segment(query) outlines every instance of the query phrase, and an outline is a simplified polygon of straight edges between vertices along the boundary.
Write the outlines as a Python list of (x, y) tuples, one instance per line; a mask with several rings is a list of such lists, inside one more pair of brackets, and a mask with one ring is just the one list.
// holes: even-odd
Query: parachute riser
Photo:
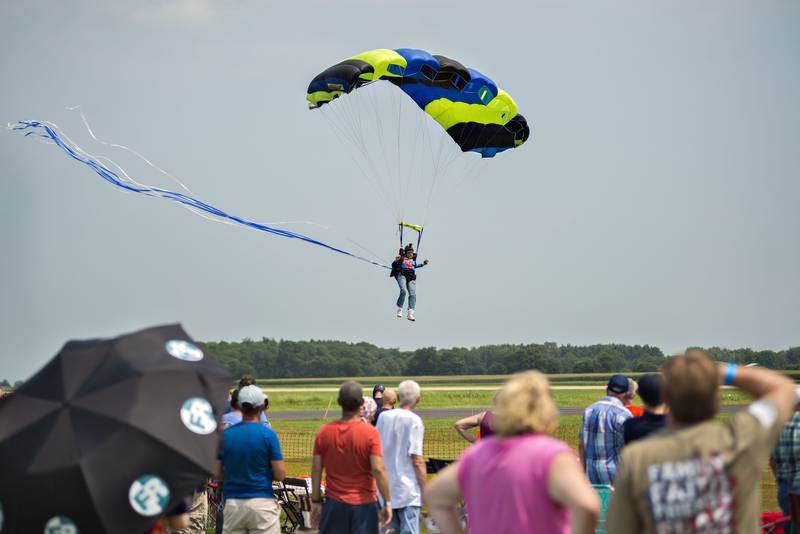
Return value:
[(420, 247), (421, 239), (424, 227), (418, 225), (414, 225), (405, 222), (401, 220), (398, 225), (400, 237), (400, 249), (403, 250), (404, 236), (404, 227), (407, 227), (413, 230), (418, 232), (418, 236), (415, 254), (418, 255)]

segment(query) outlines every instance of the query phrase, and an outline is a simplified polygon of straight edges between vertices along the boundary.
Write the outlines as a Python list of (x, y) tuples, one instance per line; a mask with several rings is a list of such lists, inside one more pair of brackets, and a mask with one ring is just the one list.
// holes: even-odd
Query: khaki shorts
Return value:
[(275, 499), (269, 498), (254, 498), (250, 499), (225, 499), (223, 534), (280, 534), (280, 509)]

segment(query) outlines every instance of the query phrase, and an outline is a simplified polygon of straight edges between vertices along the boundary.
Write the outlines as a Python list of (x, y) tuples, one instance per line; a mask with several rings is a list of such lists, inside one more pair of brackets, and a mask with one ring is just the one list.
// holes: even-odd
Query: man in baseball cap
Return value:
[(624, 407), (623, 400), (628, 392), (629, 384), (628, 378), (621, 374), (614, 374), (610, 379), (607, 385), (605, 396), (585, 409), (579, 434), (579, 450), (581, 462), (592, 484), (603, 484), (612, 485), (617, 469), (617, 462), (623, 446), (623, 425), (626, 420), (632, 417), (631, 413)]
[(280, 511), (272, 487), (272, 481), (282, 481), (285, 477), (285, 467), (277, 435), (272, 429), (260, 424), (259, 417), (266, 405), (266, 396), (257, 385), (245, 385), (238, 390), (238, 402), (242, 415), (242, 421), (224, 430), (222, 448), (219, 455), (221, 462), (219, 467), (220, 477), (224, 479), (224, 492), (226, 499), (224, 514), (225, 530), (261, 532), (272, 534), (280, 534)]

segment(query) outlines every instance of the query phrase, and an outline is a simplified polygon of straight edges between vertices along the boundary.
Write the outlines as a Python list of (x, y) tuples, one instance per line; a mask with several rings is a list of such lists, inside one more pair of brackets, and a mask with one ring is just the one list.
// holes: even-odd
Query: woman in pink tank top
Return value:
[(541, 373), (530, 371), (514, 375), (497, 395), (492, 420), (493, 436), (482, 440), (465, 451), (460, 460), (442, 471), (429, 485), (425, 493), (425, 501), (436, 524), (443, 534), (465, 532), (456, 515), (455, 505), (464, 498), (470, 534), (569, 533), (593, 533), (600, 508), (599, 499), (582, 470), (574, 453), (567, 444), (549, 436), (557, 424), (558, 410), (549, 394), (547, 378)]

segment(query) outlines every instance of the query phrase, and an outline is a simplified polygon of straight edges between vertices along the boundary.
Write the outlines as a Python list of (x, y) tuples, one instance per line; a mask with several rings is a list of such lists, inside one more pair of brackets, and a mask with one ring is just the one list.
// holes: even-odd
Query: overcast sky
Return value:
[(436, 0), (393, 2), (375, 0), (64, 2), (27, 0), (0, 2), (1, 119), (4, 123), (24, 119), (52, 120), (84, 148), (113, 157), (143, 183), (174, 186), (141, 162), (91, 142), (77, 114), (64, 108), (80, 104), (99, 138), (131, 147), (180, 178), (202, 200), (260, 222), (308, 220), (327, 227), (292, 227), (321, 238), (351, 239), (388, 258), (397, 245), (394, 219), (366, 183), (320, 113), (306, 110), (304, 89), (316, 73), (350, 55), (372, 48), (417, 47), (457, 58), (491, 76), (516, 99), (535, 132), (529, 143), (482, 166), (476, 178), (444, 187), (431, 208), (421, 254), (432, 261), (419, 275), (417, 323), (394, 319), (396, 286), (383, 270), (302, 243), (204, 220), (169, 202), (120, 192), (52, 146), (0, 131), (0, 378), (26, 379), (69, 339), (114, 335), (165, 322), (180, 322), (196, 340), (239, 340), (243, 338), (338, 339), (405, 348), (555, 341), (559, 343), (650, 343), (670, 352), (691, 345), (781, 349), (800, 343), (800, 3), (792, 1), (508, 1)]

